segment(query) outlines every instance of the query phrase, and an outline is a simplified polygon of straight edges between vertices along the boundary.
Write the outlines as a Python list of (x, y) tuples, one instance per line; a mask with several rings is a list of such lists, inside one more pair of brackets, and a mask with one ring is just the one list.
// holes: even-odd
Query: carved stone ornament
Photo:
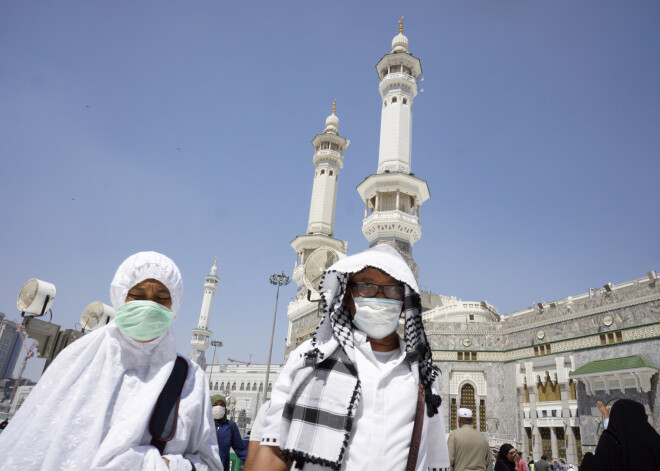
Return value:
[(468, 338), (466, 338), (462, 340), (463, 346), (468, 347), (472, 344), (472, 341)]
[(605, 326), (610, 326), (612, 325), (614, 320), (612, 316), (608, 315), (603, 318), (603, 322)]
[(545, 332), (543, 330), (539, 330), (536, 335), (538, 340), (542, 340), (545, 336)]

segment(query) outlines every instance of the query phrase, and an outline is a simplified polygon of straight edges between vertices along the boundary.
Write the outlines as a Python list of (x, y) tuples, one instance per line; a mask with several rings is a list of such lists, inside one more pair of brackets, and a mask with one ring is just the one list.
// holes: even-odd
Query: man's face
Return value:
[[(349, 286), (346, 293), (344, 300), (345, 305), (348, 307), (352, 318), (355, 316), (356, 311), (353, 299), (355, 297), (361, 297), (358, 293), (356, 287), (350, 285), (352, 283), (363, 282), (383, 286), (394, 285), (403, 286), (400, 282), (378, 269), (369, 267), (358, 273), (352, 275), (349, 281)], [(383, 289), (381, 287), (373, 297), (380, 298), (384, 298), (386, 297)]]

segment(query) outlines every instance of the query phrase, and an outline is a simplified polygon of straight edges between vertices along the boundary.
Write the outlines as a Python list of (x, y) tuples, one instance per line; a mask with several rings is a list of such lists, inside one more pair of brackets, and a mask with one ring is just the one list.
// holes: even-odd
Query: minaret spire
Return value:
[(209, 347), (211, 338), (213, 334), (208, 328), (215, 291), (216, 291), (220, 280), (217, 276), (217, 257), (215, 257), (214, 264), (209, 275), (205, 276), (204, 295), (197, 329), (192, 329), (192, 337), (191, 344), (192, 350), (191, 359), (199, 364), (202, 369), (206, 368), (205, 350)]
[(314, 147), (313, 162), (315, 167), (307, 230), (304, 235), (299, 235), (290, 243), (296, 254), (296, 259), (293, 274), (293, 279), (298, 286), (296, 300), (291, 304), (287, 314), (289, 318), (289, 333), (287, 339), (287, 353), (296, 346), (296, 337), (293, 333), (293, 322), (313, 312), (316, 317), (316, 303), (311, 303), (306, 299), (307, 289), (303, 281), (304, 266), (310, 254), (321, 248), (328, 248), (343, 254), (347, 252), (347, 242), (334, 238), (334, 222), (337, 197), (339, 171), (343, 167), (344, 153), (350, 145), (350, 141), (339, 135), (339, 119), (336, 115), (336, 98), (332, 106), (332, 114), (326, 118), (324, 132), (315, 136), (311, 142)]
[(377, 172), (364, 180), (357, 188), (365, 206), (365, 213), (362, 230), (371, 246), (381, 243), (386, 243), (396, 248), (407, 261), (417, 277), (418, 270), (412, 256), (412, 245), (421, 238), (420, 213), (421, 204), (430, 197), (427, 182), (415, 177), (411, 168), (412, 120), (413, 100), (418, 93), (417, 80), (422, 72), (420, 60), (408, 52), (408, 38), (403, 35), (403, 16), (399, 21), (399, 34), (393, 38), (391, 53), (384, 56), (376, 66), (380, 80), (379, 89), (382, 98), (379, 155)]

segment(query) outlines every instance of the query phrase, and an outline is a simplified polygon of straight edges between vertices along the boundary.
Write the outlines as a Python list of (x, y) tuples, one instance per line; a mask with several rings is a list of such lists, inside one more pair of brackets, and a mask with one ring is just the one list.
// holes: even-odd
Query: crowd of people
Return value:
[[(171, 326), (181, 305), (183, 285), (179, 269), (170, 258), (155, 252), (139, 252), (121, 263), (109, 288), (116, 315), (114, 321), (74, 342), (56, 358), (10, 423), (0, 434), (0, 469), (9, 471), (42, 470), (96, 470), (199, 471), (228, 469), (230, 447), (250, 471), (316, 470), (497, 471), (569, 471), (573, 468), (562, 461), (524, 460), (512, 444), (502, 443), (494, 460), (487, 438), (474, 428), (471, 409), (458, 409), (458, 429), (451, 432), (447, 440), (438, 377), (422, 320), (420, 294), (415, 276), (399, 253), (389, 245), (380, 245), (340, 260), (325, 272), (321, 287), (325, 310), (315, 335), (292, 352), (273, 388), (271, 399), (259, 409), (248, 444), (226, 413), (226, 398), (220, 395), (210, 396), (205, 375), (199, 366), (176, 352)], [(660, 437), (649, 423), (643, 405), (624, 398), (614, 404), (594, 455), (586, 454), (579, 470), (660, 470)], [(403, 337), (397, 333), (403, 319)]]

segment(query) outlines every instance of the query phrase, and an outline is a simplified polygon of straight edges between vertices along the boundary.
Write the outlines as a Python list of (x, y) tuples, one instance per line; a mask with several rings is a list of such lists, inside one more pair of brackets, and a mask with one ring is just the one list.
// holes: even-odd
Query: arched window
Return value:
[(257, 389), (257, 383), (255, 382), (252, 387), (252, 391), (256, 391)]
[(225, 386), (223, 381), (220, 386), (220, 390), (224, 390)]
[(236, 389), (236, 382), (233, 382), (231, 389), (233, 391), (237, 390)]
[(393, 104), (397, 102), (397, 97), (395, 96), (396, 97), (392, 97), (391, 103)]
[(248, 391), (252, 390), (250, 388), (250, 382), (248, 382), (246, 386), (246, 390)]
[[(472, 412), (472, 416), (476, 419), (477, 415), (474, 387), (468, 383), (461, 388), (460, 408), (469, 408)], [(473, 427), (476, 428), (476, 424), (477, 420), (473, 420)]]
[(523, 402), (528, 403), (530, 402), (530, 397), (529, 390), (526, 384), (524, 385), (525, 401)]
[(272, 383), (269, 383), (268, 386), (268, 392), (272, 392)]
[(260, 383), (259, 388), (259, 392), (263, 392), (263, 383)]
[(218, 390), (218, 382), (216, 382), (215, 385), (214, 390)]
[(329, 176), (333, 176), (333, 172), (331, 169), (329, 172)]
[(242, 382), (240, 388), (241, 391), (244, 391), (245, 389), (245, 384), (246, 383)]
[(539, 399), (538, 400), (539, 402), (556, 401), (560, 401), (560, 391), (559, 386), (557, 382), (553, 383), (549, 378), (546, 381), (545, 385), (540, 382), (537, 385)]
[(209, 383), (209, 390), (212, 390), (213, 388), (213, 384), (211, 380)]
[(320, 175), (324, 175), (325, 174), (325, 170), (323, 168), (320, 173)]

